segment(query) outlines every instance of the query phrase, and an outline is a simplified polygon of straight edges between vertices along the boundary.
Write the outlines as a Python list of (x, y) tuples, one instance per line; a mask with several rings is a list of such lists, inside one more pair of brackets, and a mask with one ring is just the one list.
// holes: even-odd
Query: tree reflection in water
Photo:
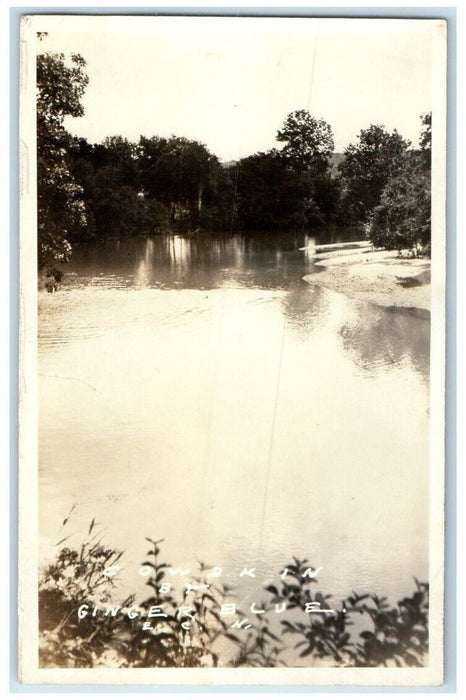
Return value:
[(301, 280), (287, 292), (282, 301), (282, 307), (288, 323), (293, 330), (300, 341), (306, 341), (313, 332), (322, 326), (322, 319), (328, 315), (329, 307), (329, 298), (328, 294), (324, 293), (317, 287), (312, 286)]
[(341, 326), (339, 334), (346, 352), (360, 368), (370, 371), (381, 365), (399, 365), (408, 360), (427, 382), (429, 378), (430, 358), (430, 319), (423, 313), (413, 309), (385, 308), (366, 303), (358, 304), (359, 312)]

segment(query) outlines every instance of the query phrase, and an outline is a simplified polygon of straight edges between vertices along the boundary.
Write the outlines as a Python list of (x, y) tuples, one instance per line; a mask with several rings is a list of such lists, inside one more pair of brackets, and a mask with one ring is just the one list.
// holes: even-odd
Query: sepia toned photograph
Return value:
[(184, 685), (440, 685), (443, 679), (445, 215), (447, 23), (443, 20), (255, 17), (30, 15), (22, 18), (20, 50), (21, 266), (19, 512), (20, 516), (19, 655), (21, 683)]

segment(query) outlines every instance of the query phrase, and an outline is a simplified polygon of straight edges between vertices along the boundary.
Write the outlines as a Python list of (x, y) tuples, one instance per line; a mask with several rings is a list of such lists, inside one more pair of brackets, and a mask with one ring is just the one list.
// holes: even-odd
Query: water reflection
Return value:
[(430, 367), (430, 322), (428, 318), (418, 316), (412, 311), (404, 309), (387, 309), (365, 303), (363, 312), (354, 315), (343, 324), (339, 330), (339, 334), (346, 352), (356, 363), (362, 369), (369, 372), (375, 372), (378, 367), (398, 366), (407, 361), (411, 363), (427, 382), (429, 377)]
[(359, 225), (349, 226), (340, 226), (336, 224), (330, 224), (323, 226), (315, 226), (309, 235), (314, 238), (317, 245), (343, 243), (341, 242), (357, 241), (364, 240), (365, 236), (364, 227)]
[(313, 332), (317, 326), (322, 325), (322, 321), (328, 313), (329, 295), (318, 288), (301, 281), (301, 283), (288, 290), (287, 294), (283, 298), (282, 303), (283, 311), (290, 326), (294, 331), (299, 340), (306, 341)]
[[(291, 327), (301, 340), (305, 340), (325, 314), (328, 306), (328, 295), (312, 288), (301, 280), (304, 275), (319, 271), (313, 260), (316, 242), (324, 239), (322, 232), (318, 229), (310, 234), (299, 232), (218, 237), (212, 236), (161, 236), (154, 238), (119, 239), (84, 244), (75, 248), (71, 264), (66, 268), (65, 289), (98, 287), (103, 288), (191, 289), (246, 288), (284, 290), (288, 293), (282, 299), (283, 311)], [(351, 310), (359, 304), (348, 305), (348, 314), (338, 332), (347, 353), (363, 369), (368, 371), (378, 365), (394, 365), (408, 358), (426, 379), (429, 373), (429, 321), (402, 310), (389, 310), (369, 304), (359, 305), (359, 312), (354, 315)], [(334, 228), (326, 231), (329, 242), (362, 235), (357, 229)]]
[(263, 234), (259, 236), (245, 236), (217, 237), (203, 236), (191, 237), (173, 236), (169, 237), (121, 239), (82, 244), (75, 247), (71, 264), (66, 269), (65, 285), (69, 287), (80, 286), (106, 286), (110, 275), (113, 282), (112, 286), (126, 287), (132, 285), (140, 287), (174, 289), (179, 288), (208, 289), (230, 286), (285, 289), (314, 270), (313, 260), (306, 247), (305, 251), (299, 250), (308, 244), (308, 238), (303, 234)]

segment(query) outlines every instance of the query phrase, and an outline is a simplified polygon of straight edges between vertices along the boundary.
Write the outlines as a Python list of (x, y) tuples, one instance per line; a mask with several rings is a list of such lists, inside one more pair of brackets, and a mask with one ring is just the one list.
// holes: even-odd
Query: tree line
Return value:
[(71, 135), (64, 126), (65, 116), (78, 117), (84, 114), (82, 99), (88, 83), (85, 60), (75, 53), (68, 60), (63, 54), (43, 53), (37, 59), (38, 238), (40, 267), (68, 260), (74, 243), (81, 240), (175, 232), (214, 231), (218, 232), (306, 229), (330, 223), (349, 225), (364, 223), (369, 238), (375, 246), (398, 249), (428, 247), (430, 239), (431, 114), (421, 115), (419, 146), (415, 148), (395, 130), (391, 133), (382, 126), (372, 124), (360, 132), (355, 143), (349, 145), (343, 155), (334, 153), (334, 141), (331, 126), (304, 110), (296, 110), (287, 116), (276, 137), (279, 147), (225, 164), (202, 143), (182, 137), (141, 136), (136, 144), (119, 135), (107, 137), (100, 145)]

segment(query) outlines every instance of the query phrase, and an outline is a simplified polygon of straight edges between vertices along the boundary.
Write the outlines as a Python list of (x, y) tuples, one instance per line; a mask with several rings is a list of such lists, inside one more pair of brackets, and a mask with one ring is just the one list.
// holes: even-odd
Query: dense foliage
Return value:
[(420, 136), (421, 151), (415, 152), (406, 152), (395, 170), (389, 175), (382, 190), (378, 205), (374, 207), (370, 215), (367, 229), (369, 238), (374, 246), (401, 251), (407, 249), (417, 253), (429, 250), (431, 237), (431, 114), (422, 115), (423, 130)]
[(422, 159), (415, 154), (411, 154), (406, 159), (400, 172), (388, 180), (382, 192), (379, 205), (375, 207), (370, 218), (368, 228), (368, 236), (374, 246), (401, 251), (408, 249), (415, 252), (423, 250), (430, 244), (431, 221), (430, 172), (425, 169)]
[(330, 164), (334, 146), (331, 128), (325, 121), (316, 119), (303, 109), (289, 114), (277, 136), (277, 141), (284, 143), (282, 150), (273, 149), (269, 152), (256, 154), (241, 160), (237, 167), (237, 194), (238, 226), (245, 229), (285, 229), (308, 228), (316, 224), (324, 224), (332, 220), (333, 210), (330, 201), (337, 191), (329, 174)]
[(45, 268), (68, 259), (73, 241), (118, 236), (151, 235), (163, 232), (234, 231), (310, 228), (331, 223), (366, 223), (369, 237), (374, 245), (397, 249), (427, 246), (430, 239), (430, 153), (431, 115), (423, 115), (420, 150), (409, 150), (410, 144), (395, 131), (389, 133), (382, 126), (372, 125), (360, 132), (357, 143), (349, 145), (344, 154), (335, 154), (332, 130), (329, 124), (301, 109), (290, 113), (277, 133), (278, 148), (246, 157), (236, 162), (224, 164), (201, 143), (181, 137), (141, 136), (136, 144), (118, 135), (107, 137), (101, 144), (89, 144), (85, 138), (72, 137), (64, 127), (64, 117), (81, 117), (84, 112), (82, 100), (88, 80), (83, 57), (73, 54), (68, 62), (62, 54), (44, 53), (37, 58), (38, 208), (39, 266)]
[(298, 110), (288, 115), (281, 130), (277, 134), (277, 141), (285, 143), (281, 154), (295, 172), (300, 173), (305, 171), (310, 172), (315, 176), (325, 174), (328, 169), (331, 156), (334, 150), (333, 134), (330, 126), (324, 120), (314, 118), (305, 110)]
[(54, 561), (42, 570), (39, 586), (39, 622), (40, 666), (45, 667), (173, 667), (252, 666), (261, 667), (319, 665), (371, 667), (382, 666), (424, 666), (428, 652), (428, 585), (417, 581), (414, 593), (393, 606), (385, 598), (372, 594), (352, 594), (339, 603), (317, 589), (316, 570), (305, 560), (294, 559), (282, 571), (277, 581), (265, 585), (261, 600), (246, 610), (230, 610), (234, 597), (232, 587), (220, 581), (213, 569), (201, 563), (198, 572), (178, 589), (173, 583), (171, 567), (160, 559), (160, 542), (149, 539), (150, 547), (142, 567), (150, 593), (140, 604), (132, 594), (117, 604), (112, 598), (122, 553), (102, 543), (93, 519), (86, 539), (79, 549), (62, 548)]
[(68, 155), (70, 146), (70, 137), (63, 124), (66, 116), (79, 117), (84, 113), (81, 100), (88, 82), (88, 78), (84, 71), (86, 63), (80, 55), (72, 54), (70, 62), (66, 62), (64, 54), (41, 54), (37, 60), (37, 166), (38, 188), (38, 261), (40, 267), (67, 260), (71, 252), (70, 241), (84, 233), (87, 222), (82, 189), (70, 172)]
[(350, 144), (345, 151), (345, 157), (339, 167), (344, 183), (344, 198), (343, 205), (348, 211), (350, 218), (360, 221), (366, 221), (375, 207), (380, 201), (381, 194), (388, 179), (395, 176), (400, 170), (403, 157), (409, 145), (396, 131), (390, 134), (382, 126), (372, 125), (369, 128), (361, 131), (356, 144)]

